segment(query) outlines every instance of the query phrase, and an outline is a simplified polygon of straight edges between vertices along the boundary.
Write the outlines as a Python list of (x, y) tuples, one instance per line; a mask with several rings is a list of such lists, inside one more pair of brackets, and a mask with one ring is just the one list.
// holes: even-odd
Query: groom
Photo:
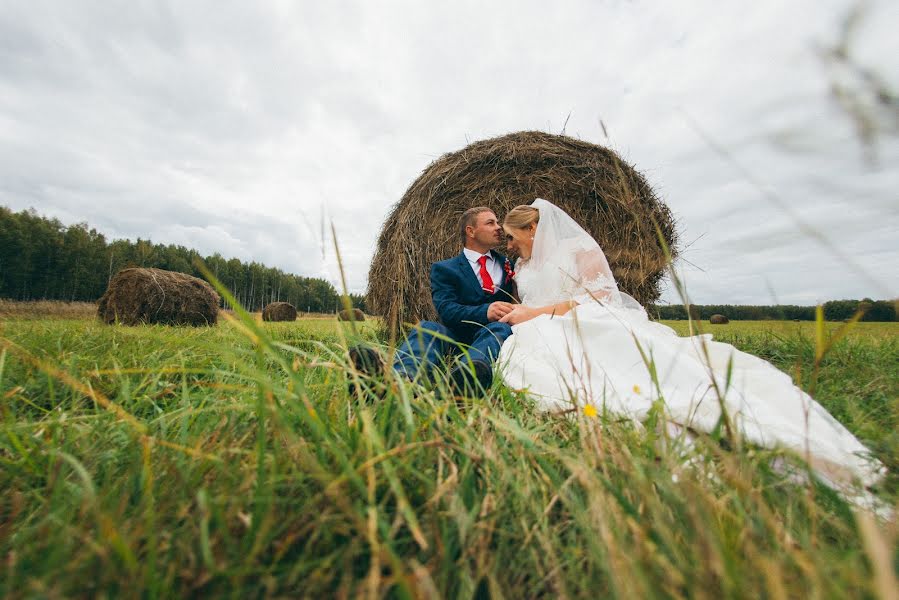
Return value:
[[(397, 350), (392, 367), (398, 373), (411, 380), (419, 376), (433, 381), (434, 369), (443, 363), (448, 355), (457, 354), (459, 358), (448, 376), (453, 393), (472, 394), (489, 387), (493, 377), (493, 365), (503, 342), (512, 333), (511, 326), (498, 321), (514, 308), (513, 299), (512, 263), (493, 249), (502, 243), (503, 229), (493, 211), (487, 207), (473, 207), (464, 212), (459, 221), (459, 233), (464, 247), (461, 253), (453, 258), (433, 263), (430, 270), (430, 282), (433, 303), (439, 316), (439, 322), (421, 321)], [(382, 371), (380, 358), (372, 348), (356, 346), (349, 351), (351, 359), (358, 370), (369, 375)]]

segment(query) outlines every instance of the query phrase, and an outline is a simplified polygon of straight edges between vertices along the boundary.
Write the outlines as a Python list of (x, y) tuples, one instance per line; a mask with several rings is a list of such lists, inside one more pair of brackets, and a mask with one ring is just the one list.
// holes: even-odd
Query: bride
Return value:
[(744, 439), (765, 447), (784, 447), (806, 458), (824, 482), (841, 489), (856, 480), (867, 487), (881, 478), (884, 470), (867, 449), (817, 402), (793, 384), (791, 378), (764, 360), (713, 340), (709, 334), (683, 338), (664, 325), (649, 320), (644, 309), (631, 297), (619, 291), (606, 259), (597, 242), (565, 212), (546, 200), (537, 199), (529, 206), (516, 206), (502, 223), (509, 238), (509, 250), (520, 254), (515, 273), (521, 304), (500, 320), (512, 325), (514, 334), (503, 344), (497, 364), (506, 385), (513, 389), (524, 389), (543, 411), (561, 411), (574, 408), (603, 412), (644, 420), (657, 402), (663, 403), (667, 420), (681, 427), (708, 432), (728, 426)]

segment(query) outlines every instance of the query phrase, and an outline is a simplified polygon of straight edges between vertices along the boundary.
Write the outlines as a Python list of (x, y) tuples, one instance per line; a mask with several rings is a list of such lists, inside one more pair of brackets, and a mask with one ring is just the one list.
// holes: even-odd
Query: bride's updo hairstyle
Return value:
[(503, 221), (503, 228), (508, 233), (510, 229), (527, 229), (531, 224), (535, 224), (539, 222), (539, 210), (533, 206), (527, 205), (518, 205), (509, 211)]

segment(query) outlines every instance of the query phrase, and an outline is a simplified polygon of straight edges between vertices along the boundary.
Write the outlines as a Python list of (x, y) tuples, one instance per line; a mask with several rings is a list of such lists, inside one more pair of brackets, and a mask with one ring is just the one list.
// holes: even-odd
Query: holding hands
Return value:
[(488, 308), (487, 317), (490, 322), (501, 321), (504, 317), (515, 309), (518, 305), (508, 302), (502, 301), (498, 301), (490, 304)]
[(490, 303), (487, 314), (489, 322), (497, 321), (511, 325), (515, 325), (528, 320), (540, 314), (539, 310), (525, 306), (502, 301)]
[(566, 314), (573, 308), (578, 305), (575, 301), (565, 301), (553, 305), (549, 305), (541, 307), (534, 307), (518, 304), (511, 304), (503, 302), (493, 303), (488, 311), (488, 317), (491, 315), (490, 311), (495, 305), (500, 304), (505, 306), (496, 310), (502, 312), (501, 316), (498, 318), (499, 322), (515, 325), (522, 323), (544, 314), (555, 316), (560, 316)]
[(514, 305), (512, 310), (507, 313), (501, 318), (499, 320), (510, 325), (515, 325), (530, 320), (542, 313), (537, 309), (522, 305)]
[(488, 320), (492, 322), (497, 321), (511, 325), (516, 325), (529, 320), (541, 314), (552, 312), (554, 314), (564, 314), (570, 307), (570, 303), (564, 303), (564, 308), (562, 305), (539, 308), (528, 307), (528, 306), (501, 301), (497, 301), (489, 305), (487, 314)]

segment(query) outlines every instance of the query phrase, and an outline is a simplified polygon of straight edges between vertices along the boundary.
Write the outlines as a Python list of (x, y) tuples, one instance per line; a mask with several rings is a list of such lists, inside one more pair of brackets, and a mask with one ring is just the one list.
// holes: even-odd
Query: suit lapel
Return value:
[(475, 291), (483, 294), (484, 293), (478, 280), (464, 252), (461, 252), (457, 259), (459, 269), (462, 271), (464, 280), (468, 282), (469, 286)]

